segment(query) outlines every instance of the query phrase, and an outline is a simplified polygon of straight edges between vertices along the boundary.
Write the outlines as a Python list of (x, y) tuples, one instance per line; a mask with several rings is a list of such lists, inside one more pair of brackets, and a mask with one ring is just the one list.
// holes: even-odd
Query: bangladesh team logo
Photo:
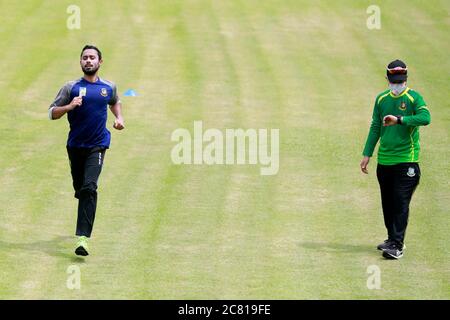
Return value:
[(101, 91), (101, 95), (104, 97), (108, 96), (107, 95), (107, 89), (106, 88), (102, 88)]
[(404, 103), (403, 101), (399, 107), (400, 110), (405, 111), (406, 110), (406, 106), (405, 101)]

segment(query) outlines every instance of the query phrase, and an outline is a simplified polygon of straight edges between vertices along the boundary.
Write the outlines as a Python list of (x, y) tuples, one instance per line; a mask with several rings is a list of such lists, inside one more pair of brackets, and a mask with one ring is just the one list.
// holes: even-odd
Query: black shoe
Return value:
[(377, 246), (378, 251), (379, 250), (384, 250), (389, 248), (393, 243), (393, 241), (389, 239), (387, 239), (382, 243)]
[(75, 253), (78, 255), (83, 256), (87, 256), (88, 254), (88, 240), (89, 238), (85, 236), (80, 236), (76, 245), (76, 248)]
[[(382, 243), (377, 246), (378, 251), (379, 250), (384, 250), (389, 248), (394, 242), (395, 241), (387, 239)], [(402, 248), (403, 250), (406, 249), (406, 245), (404, 244), (403, 243), (403, 248)]]
[(403, 245), (401, 244), (393, 243), (392, 245), (387, 248), (383, 250), (383, 257), (387, 259), (398, 259), (402, 257), (403, 255)]
[(84, 247), (80, 246), (76, 248), (75, 253), (76, 255), (83, 256), (87, 256), (88, 254), (87, 250)]

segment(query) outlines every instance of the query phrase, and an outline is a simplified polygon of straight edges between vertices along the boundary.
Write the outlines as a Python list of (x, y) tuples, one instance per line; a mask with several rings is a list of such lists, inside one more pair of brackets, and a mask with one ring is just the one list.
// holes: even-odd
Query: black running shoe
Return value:
[[(394, 242), (395, 241), (387, 239), (382, 243), (377, 246), (378, 251), (379, 250), (384, 250), (389, 248)], [(406, 245), (404, 243), (403, 246), (403, 250), (406, 249)]]
[(392, 244), (392, 245), (385, 249), (384, 249), (382, 254), (384, 258), (389, 259), (398, 259), (402, 257), (403, 255), (403, 245), (395, 243)]
[(393, 243), (393, 241), (389, 239), (387, 239), (382, 243), (377, 246), (378, 251), (379, 250), (384, 250), (389, 248)]
[(76, 246), (75, 254), (78, 255), (83, 256), (87, 256), (88, 254), (88, 238), (85, 236), (80, 236)]

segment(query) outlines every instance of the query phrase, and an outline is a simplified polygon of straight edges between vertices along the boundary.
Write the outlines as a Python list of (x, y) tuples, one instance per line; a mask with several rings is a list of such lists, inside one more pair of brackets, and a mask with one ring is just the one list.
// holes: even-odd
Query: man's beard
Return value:
[(98, 71), (99, 67), (99, 65), (97, 68), (91, 67), (89, 67), (93, 69), (88, 70), (84, 67), (82, 67), (82, 70), (86, 76), (87, 75), (91, 76), (93, 75)]

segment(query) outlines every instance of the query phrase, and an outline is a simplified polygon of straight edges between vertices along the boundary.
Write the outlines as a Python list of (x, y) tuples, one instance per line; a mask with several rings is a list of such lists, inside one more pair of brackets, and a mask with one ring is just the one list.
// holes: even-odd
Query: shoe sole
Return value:
[[(383, 248), (377, 247), (377, 250), (383, 251), (387, 249), (388, 248)], [(406, 249), (406, 245), (404, 243), (402, 250), (405, 250)]]
[(385, 251), (383, 251), (383, 254), (382, 254), (384, 258), (389, 259), (401, 259), (399, 258), (403, 257), (403, 253), (400, 253), (402, 254), (398, 256), (392, 255)]
[(88, 254), (88, 253), (84, 247), (80, 246), (77, 249), (76, 247), (75, 253), (76, 255), (83, 256), (87, 256)]

